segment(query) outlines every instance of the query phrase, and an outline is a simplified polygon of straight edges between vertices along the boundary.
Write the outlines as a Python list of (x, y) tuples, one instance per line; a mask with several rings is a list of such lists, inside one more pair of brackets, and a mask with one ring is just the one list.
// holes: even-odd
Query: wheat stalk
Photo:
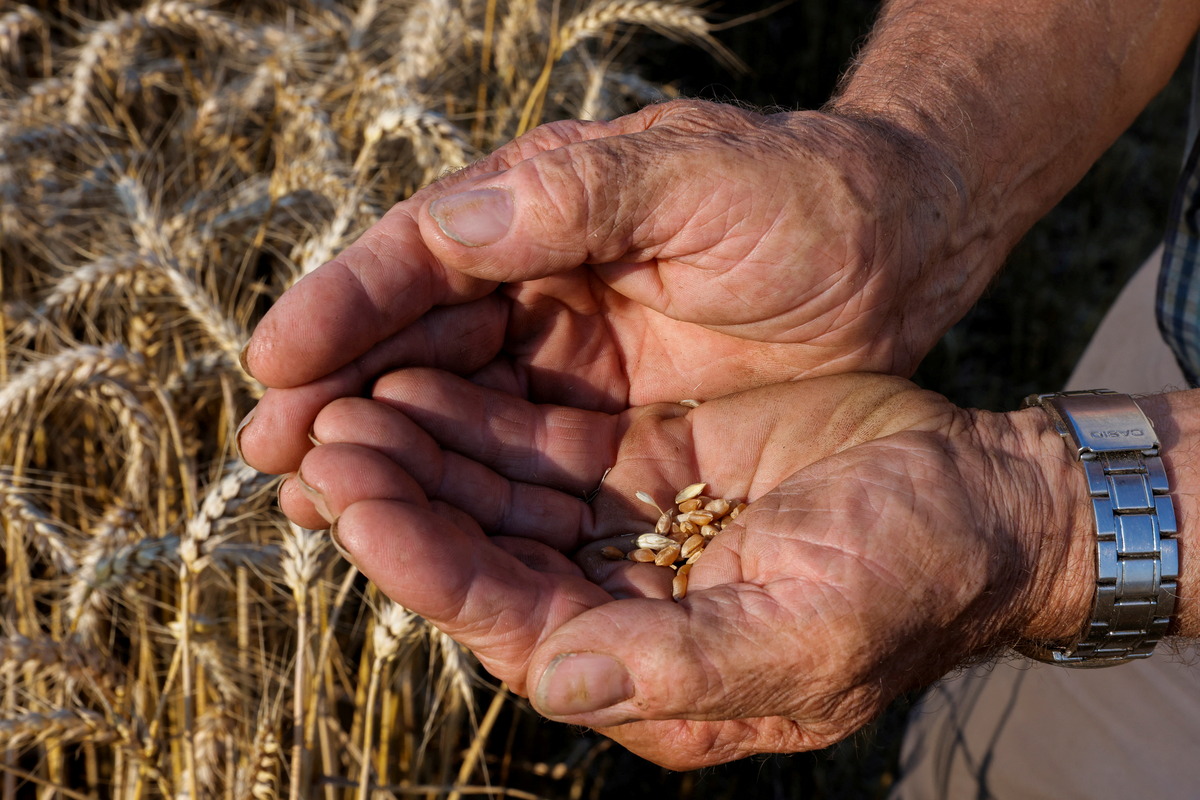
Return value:
[(0, 740), (12, 749), (23, 749), (49, 739), (63, 745), (85, 740), (98, 744), (105, 744), (126, 738), (118, 728), (111, 724), (101, 714), (82, 708), (67, 709), (63, 708), (46, 713), (38, 712), (28, 712), (0, 719)]
[(94, 383), (106, 381), (137, 381), (143, 366), (119, 345), (104, 347), (80, 345), (39, 361), (19, 372), (0, 388), (0, 429), (7, 427), (15, 417), (30, 414), (33, 408), (44, 405), (48, 400)]
[(38, 329), (62, 327), (67, 315), (111, 289), (135, 291), (139, 294), (155, 293), (155, 274), (147, 263), (145, 254), (134, 251), (100, 258), (67, 271), (52, 287), (29, 317), (15, 332), (21, 338), (30, 339), (37, 335)]
[(461, 649), (403, 609), (381, 601), (357, 574), (326, 558), (325, 536), (291, 528), (267, 498), (274, 479), (232, 462), (234, 425), (263, 390), (237, 363), (246, 333), (268, 305), (298, 277), (329, 259), (398, 199), (501, 144), (534, 119), (616, 115), (653, 91), (624, 70), (627, 42), (606, 32), (672, 23), (663, 15), (639, 21), (612, 4), (579, 3), (558, 24), (536, 0), (309, 0), (238, 5), (220, 0), (79, 0), (69, 13), (27, 1), (0, 10), (0, 408), (0, 609), (0, 797), (17, 796), (21, 781), (69, 796), (148, 800), (161, 797), (339, 799), (359, 789), (377, 797), (477, 793), (468, 782), (484, 762), (503, 692), (476, 725), (473, 696), (477, 667)]
[(15, 62), (19, 54), (18, 41), (21, 37), (31, 33), (40, 33), (44, 31), (44, 22), (40, 14), (30, 6), (24, 5), (18, 5), (13, 10), (0, 15), (0, 58), (11, 59)]
[[(175, 260), (166, 255), (172, 249), (162, 232), (164, 227), (159, 215), (155, 213), (144, 187), (133, 178), (126, 176), (117, 180), (116, 189), (126, 209), (135, 238), (159, 267), (183, 307), (189, 311), (193, 318), (230, 359), (232, 363), (240, 363), (239, 355), (248, 337), (215, 306), (211, 298), (184, 274)], [(252, 377), (245, 373), (244, 380), (251, 385), (255, 383)]]
[(559, 29), (556, 40), (556, 57), (560, 58), (584, 40), (598, 36), (617, 25), (637, 25), (650, 28), (664, 35), (689, 38), (708, 47), (719, 49), (721, 45), (711, 36), (710, 27), (703, 14), (698, 9), (676, 3), (653, 0), (606, 0), (593, 3), (567, 20)]
[(327, 545), (326, 537), (321, 533), (291, 524), (284, 537), (282, 566), (285, 581), (291, 590), (297, 613), (297, 649), (293, 690), (293, 716), (294, 724), (291, 769), (291, 796), (299, 795), (301, 778), (306, 769), (305, 761), (307, 750), (304, 739), (309, 695), (308, 668), (309, 646), (309, 588), (316, 578), (322, 565), (322, 555)]
[(103, 22), (88, 36), (72, 74), (70, 97), (67, 104), (67, 122), (79, 126), (84, 120), (95, 77), (104, 67), (105, 59), (112, 59), (114, 69), (120, 62), (120, 52), (139, 43), (144, 34), (160, 30), (180, 32), (193, 35), (207, 43), (223, 46), (233, 50), (244, 49), (256, 50), (260, 45), (259, 40), (224, 18), (197, 5), (168, 0), (164, 2), (152, 2), (138, 13), (124, 12), (114, 19)]
[(56, 640), (44, 635), (31, 638), (20, 634), (0, 638), (0, 670), (9, 669), (15, 672), (34, 667), (41, 673), (54, 673), (59, 680), (87, 687), (96, 693), (101, 699), (110, 703), (116, 702), (116, 696), (113, 690), (118, 678), (98, 664), (95, 651), (80, 644), (78, 640)]

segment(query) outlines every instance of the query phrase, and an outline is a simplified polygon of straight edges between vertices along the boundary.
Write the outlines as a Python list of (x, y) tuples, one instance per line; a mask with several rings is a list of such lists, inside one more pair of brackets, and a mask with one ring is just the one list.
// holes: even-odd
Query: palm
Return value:
[[(948, 460), (932, 435), (905, 433), (881, 443), (869, 443), (816, 463), (788, 477), (747, 509), (735, 534), (716, 537), (689, 575), (690, 610), (669, 606), (643, 622), (626, 652), (649, 654), (644, 663), (628, 664), (633, 673), (670, 673), (653, 660), (661, 651), (703, 654), (736, 643), (738, 661), (706, 675), (753, 676), (748, 683), (734, 679), (719, 685), (690, 681), (670, 692), (675, 712), (662, 719), (600, 728), (629, 748), (666, 765), (688, 769), (760, 753), (810, 750), (834, 743), (877, 716), (897, 693), (937, 678), (987, 642), (995, 629), (962, 626), (960, 616), (980, 600), (976, 590), (998, 577), (986, 573), (997, 566), (979, 558), (991, 544), (979, 538), (976, 525), (980, 515), (959, 493), (940, 490)], [(940, 598), (910, 587), (945, 586), (929, 578), (938, 574), (959, 580)], [(582, 616), (559, 636), (576, 637), (594, 623)], [(708, 628), (700, 638), (688, 617), (702, 616)], [(554, 638), (543, 646), (558, 651), (572, 648), (569, 642)], [(905, 464), (903, 474), (880, 467), (888, 462)]]
[[(896, 692), (957, 660), (993, 631), (966, 633), (953, 627), (994, 576), (980, 572), (1009, 563), (977, 554), (997, 544), (975, 537), (982, 511), (937, 488), (951, 467), (943, 439), (956, 414), (948, 403), (899, 380), (875, 376), (839, 376), (764, 388), (688, 409), (664, 404), (611, 415), (532, 405), (435, 373), (412, 371), (381, 380), (376, 397), (403, 413), (361, 400), (332, 405), (317, 421), (321, 446), (306, 458), (302, 469), (341, 511), (338, 531), (369, 577), (397, 601), (425, 615), (476, 652), (488, 669), (522, 692), (530, 692), (550, 653), (593, 648), (596, 629), (617, 626), (625, 640), (624, 657), (643, 694), (678, 721), (620, 723), (621, 714), (581, 719), (664, 764), (695, 766), (757, 752), (812, 748), (839, 738), (859, 726)], [(715, 539), (693, 570), (687, 601), (665, 602), (670, 576), (664, 568), (587, 557), (607, 537), (647, 529), (656, 513), (633, 497), (640, 490), (667, 502), (677, 488), (702, 478), (719, 494), (753, 501), (737, 523)], [(721, 670), (656, 682), (669, 656), (719, 661), (735, 640), (740, 663), (723, 674), (754, 676), (753, 684), (713, 682)], [(907, 586), (929, 585), (929, 573), (955, 577), (943, 596), (909, 596)], [(917, 657), (910, 642), (948, 642), (957, 635), (959, 644)], [(358, 457), (376, 465), (374, 472), (346, 468)], [(579, 499), (604, 479), (591, 505)]]
[[(502, 344), (485, 367), (485, 380), (536, 402), (562, 403), (582, 408), (614, 412), (649, 403), (712, 398), (749, 387), (790, 379), (819, 369), (806, 349), (793, 344), (760, 342), (734, 336), (708, 324), (688, 321), (671, 298), (689, 291), (668, 282), (664, 285), (665, 303), (678, 319), (628, 298), (592, 270), (582, 268), (553, 278), (527, 282), (502, 289), (507, 325), (496, 337)], [(677, 262), (664, 260), (638, 266), (639, 270), (664, 274), (680, 268)], [(692, 290), (686, 302), (695, 305), (697, 292)]]

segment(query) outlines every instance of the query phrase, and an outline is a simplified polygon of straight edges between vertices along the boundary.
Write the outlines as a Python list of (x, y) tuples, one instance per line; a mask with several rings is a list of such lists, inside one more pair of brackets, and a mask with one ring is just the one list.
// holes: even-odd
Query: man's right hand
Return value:
[(745, 388), (797, 377), (851, 371), (908, 373), (941, 333), (971, 304), (992, 266), (964, 292), (974, 265), (955, 265), (950, 233), (958, 197), (950, 170), (933, 149), (879, 123), (810, 112), (765, 116), (711, 103), (684, 101), (657, 106), (609, 123), (559, 123), (538, 128), (482, 162), (400, 203), (344, 253), (288, 290), (259, 326), (247, 350), (248, 367), (271, 388), (240, 438), (247, 461), (269, 472), (291, 472), (309, 446), (307, 431), (320, 408), (337, 397), (361, 394), (376, 376), (396, 366), (423, 365), (449, 369), (531, 400), (614, 412), (650, 402), (710, 398)]

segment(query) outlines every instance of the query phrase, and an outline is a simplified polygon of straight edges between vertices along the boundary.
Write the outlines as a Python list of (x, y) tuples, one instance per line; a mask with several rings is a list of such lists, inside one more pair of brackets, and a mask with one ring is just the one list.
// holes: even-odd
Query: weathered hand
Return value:
[(971, 303), (991, 271), (975, 269), (951, 235), (959, 197), (935, 151), (880, 123), (810, 112), (765, 116), (715, 104), (684, 101), (657, 106), (610, 123), (558, 123), (539, 128), (483, 161), (397, 205), (353, 246), (288, 291), (258, 326), (247, 352), (248, 367), (271, 388), (240, 438), (246, 459), (268, 472), (291, 472), (309, 446), (306, 434), (319, 409), (336, 397), (358, 395), (379, 374), (398, 366), (439, 366), (519, 393), (532, 400), (614, 412), (635, 405), (693, 397), (703, 399), (799, 376), (862, 370), (907, 374), (937, 338)]
[[(374, 399), (343, 399), (327, 407), (315, 421), (318, 445), (302, 461), (304, 488), (284, 497), (285, 508), (303, 524), (315, 525), (311, 502), (331, 521), (348, 556), (384, 591), (471, 648), (489, 670), (554, 719), (596, 727), (649, 759), (682, 770), (756, 753), (812, 749), (843, 738), (871, 719), (897, 692), (935, 678), (963, 659), (1019, 637), (1066, 638), (1078, 631), (1090, 603), (1086, 528), (1046, 497), (1080, 497), (1077, 474), (1039, 411), (1000, 416), (964, 411), (900, 379), (868, 375), (835, 376), (766, 387), (702, 404), (698, 409), (662, 404), (610, 414), (528, 403), (443, 373), (408, 369), (379, 380)], [(679, 604), (669, 600), (670, 572), (662, 567), (596, 559), (594, 552), (607, 536), (650, 529), (656, 514), (633, 496), (643, 490), (667, 504), (679, 486), (704, 479), (716, 496), (746, 497), (751, 503), (732, 526), (715, 538), (691, 571), (688, 597)], [(580, 497), (601, 485), (590, 505)]]

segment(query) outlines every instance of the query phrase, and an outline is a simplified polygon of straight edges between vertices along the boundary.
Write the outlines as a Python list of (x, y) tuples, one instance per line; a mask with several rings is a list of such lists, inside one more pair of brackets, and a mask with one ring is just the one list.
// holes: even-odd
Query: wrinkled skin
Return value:
[[(318, 445), (303, 459), (300, 481), (283, 496), (285, 510), (304, 525), (337, 519), (336, 536), (345, 553), (386, 593), (473, 650), (487, 669), (552, 718), (597, 728), (645, 757), (674, 769), (694, 768), (757, 753), (813, 749), (843, 738), (873, 717), (900, 691), (933, 678), (971, 655), (1022, 634), (1071, 635), (1085, 615), (1088, 598), (1056, 598), (1050, 576), (1066, 559), (1067, 539), (1039, 538), (1042, 530), (1069, 530), (1068, 521), (1036, 517), (1050, 504), (996, 508), (988, 499), (1019, 488), (1027, 498), (1046, 496), (1045, 476), (1026, 470), (1028, 448), (1057, 443), (1038, 415), (973, 415), (898, 378), (867, 375), (837, 376), (766, 387), (688, 408), (675, 404), (650, 405), (615, 414), (531, 403), (434, 370), (404, 370), (380, 379), (371, 398), (342, 399), (323, 409), (313, 425)], [(696, 562), (686, 600), (670, 601), (670, 571), (651, 565), (606, 561), (595, 553), (607, 537), (651, 528), (657, 512), (633, 498), (643, 490), (667, 505), (677, 489), (700, 478), (715, 496), (746, 497), (751, 504)], [(618, 662), (617, 677), (580, 676), (580, 657), (598, 653)], [(581, 499), (600, 486), (591, 504)]]
[[(951, 171), (900, 133), (861, 121), (810, 112), (765, 116), (709, 103), (682, 101), (656, 106), (609, 123), (561, 122), (538, 128), (483, 161), (397, 205), (354, 245), (284, 294), (258, 327), (244, 357), (250, 370), (270, 387), (239, 441), (247, 461), (266, 472), (291, 473), (309, 447), (307, 432), (319, 409), (338, 397), (361, 395), (376, 376), (392, 368), (417, 365), (447, 369), (534, 400), (612, 412), (647, 403), (711, 398), (737, 390), (803, 376), (862, 370), (905, 374), (974, 299), (949, 251)], [(489, 246), (466, 246), (447, 235), (430, 211), (432, 203), (449, 195), (490, 187), (511, 198), (513, 215), (508, 234)]]

